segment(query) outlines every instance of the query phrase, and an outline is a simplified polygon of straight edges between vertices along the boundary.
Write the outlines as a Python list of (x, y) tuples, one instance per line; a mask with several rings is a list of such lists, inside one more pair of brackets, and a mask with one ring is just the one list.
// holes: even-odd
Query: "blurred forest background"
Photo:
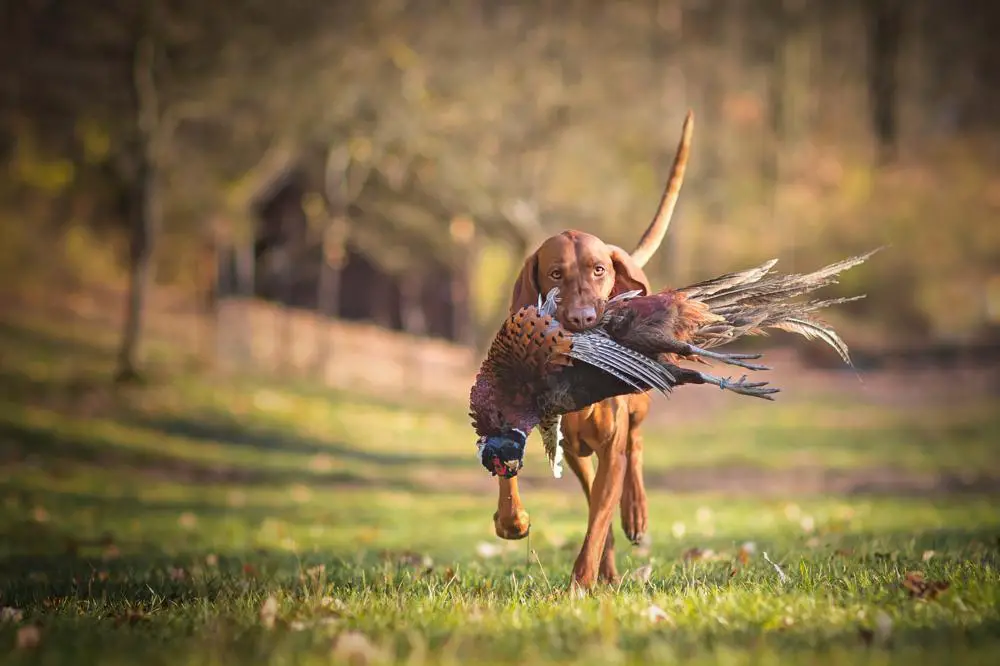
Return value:
[(117, 0), (90, 3), (27, 0), (3, 4), (0, 83), (0, 264), (3, 307), (50, 309), (114, 322), (120, 332), (119, 378), (141, 374), (147, 334), (181, 341), (199, 363), (321, 375), (329, 384), (437, 388), (464, 396), (480, 350), (496, 329), (521, 262), (545, 235), (567, 228), (580, 228), (631, 249), (655, 211), (688, 108), (695, 112), (694, 142), (687, 177), (667, 240), (647, 269), (655, 285), (685, 283), (779, 257), (781, 270), (804, 270), (887, 243), (891, 248), (845, 276), (841, 290), (870, 296), (839, 310), (835, 321), (864, 364), (918, 355), (996, 364), (1000, 342), (1000, 55), (1000, 5), (972, 0), (749, 0), (519, 1), (372, 0), (368, 2)]

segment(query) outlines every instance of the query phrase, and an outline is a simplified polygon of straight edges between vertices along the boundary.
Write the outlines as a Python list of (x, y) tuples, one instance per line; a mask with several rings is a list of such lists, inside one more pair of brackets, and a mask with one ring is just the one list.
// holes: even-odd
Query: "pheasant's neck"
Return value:
[(527, 434), (541, 422), (533, 406), (516, 402), (509, 405), (496, 386), (493, 377), (481, 374), (472, 388), (470, 399), (471, 414), (478, 435), (484, 436), (496, 435), (508, 428), (515, 428)]

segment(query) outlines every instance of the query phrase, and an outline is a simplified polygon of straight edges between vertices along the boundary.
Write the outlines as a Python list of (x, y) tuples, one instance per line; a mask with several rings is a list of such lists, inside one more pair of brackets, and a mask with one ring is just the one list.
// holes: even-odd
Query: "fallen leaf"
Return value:
[(342, 600), (330, 596), (326, 596), (321, 599), (320, 604), (322, 608), (341, 613), (346, 612), (348, 607)]
[(235, 489), (229, 491), (226, 497), (226, 501), (229, 506), (235, 508), (245, 506), (247, 499), (246, 493), (241, 490)]
[(41, 639), (41, 631), (37, 626), (31, 625), (18, 628), (16, 635), (15, 644), (17, 649), (29, 649), (39, 646)]
[(300, 504), (308, 502), (312, 496), (312, 492), (310, 488), (302, 484), (296, 484), (291, 487), (290, 494), (293, 501)]
[(501, 548), (495, 544), (488, 542), (479, 542), (476, 546), (476, 554), (483, 558), (488, 559), (497, 556), (502, 552)]
[(631, 578), (644, 583), (650, 580), (653, 569), (652, 564), (647, 564), (638, 568), (633, 572), (631, 574)]
[(676, 624), (669, 615), (661, 608), (654, 604), (652, 604), (642, 613), (648, 621), (652, 623), (657, 624), (662, 622), (673, 626)]
[(946, 591), (950, 586), (949, 582), (941, 581), (927, 581), (922, 572), (910, 571), (905, 574), (902, 584), (909, 592), (911, 598), (926, 599), (932, 600), (937, 598), (940, 593)]
[(308, 464), (309, 468), (318, 472), (328, 472), (334, 470), (334, 459), (327, 454), (321, 453), (311, 458)]
[(740, 563), (745, 566), (749, 563), (752, 555), (755, 551), (755, 544), (752, 542), (746, 542), (741, 545), (738, 551), (737, 558)]
[(178, 522), (181, 527), (188, 530), (195, 528), (197, 526), (198, 520), (197, 516), (191, 512), (184, 512), (178, 517)]
[(114, 617), (114, 623), (116, 627), (126, 624), (133, 625), (148, 619), (147, 615), (142, 609), (131, 608), (126, 611), (115, 616)]
[(934, 550), (925, 550), (922, 555), (922, 562), (926, 562), (933, 558), (936, 554)]
[(875, 630), (875, 639), (881, 644), (887, 643), (891, 635), (893, 624), (891, 617), (883, 611), (879, 610), (876, 615), (875, 620), (876, 625)]
[(264, 602), (259, 612), (259, 617), (261, 625), (268, 629), (272, 629), (275, 625), (277, 618), (278, 608), (277, 599), (273, 596), (268, 596)]
[(381, 658), (381, 653), (364, 634), (356, 631), (348, 631), (339, 635), (333, 644), (332, 655), (335, 659), (344, 661), (356, 666), (364, 666)]
[(214, 567), (218, 566), (218, 556), (215, 554), (208, 554), (205, 558), (205, 562), (207, 566)]
[(299, 574), (299, 581), (306, 581), (319, 582), (319, 581), (325, 573), (325, 564), (321, 563), (307, 569)]
[(692, 547), (682, 553), (682, 559), (686, 561), (702, 561), (719, 559), (719, 557), (713, 549), (702, 549), (698, 547)]
[(0, 610), (0, 622), (19, 623), (23, 618), (23, 610), (12, 607), (2, 607)]

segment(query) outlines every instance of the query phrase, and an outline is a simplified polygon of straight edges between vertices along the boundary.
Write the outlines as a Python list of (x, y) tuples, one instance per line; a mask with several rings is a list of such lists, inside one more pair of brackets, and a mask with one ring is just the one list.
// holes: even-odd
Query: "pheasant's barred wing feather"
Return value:
[(572, 348), (568, 353), (571, 358), (593, 365), (639, 391), (656, 389), (667, 395), (676, 381), (675, 377), (660, 364), (645, 355), (623, 346), (609, 338), (595, 333), (574, 335)]

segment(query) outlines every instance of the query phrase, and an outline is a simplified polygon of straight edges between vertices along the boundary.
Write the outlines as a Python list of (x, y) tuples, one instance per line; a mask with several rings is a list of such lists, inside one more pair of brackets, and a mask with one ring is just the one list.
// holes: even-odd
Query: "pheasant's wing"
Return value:
[[(534, 306), (527, 306), (508, 317), (500, 327), (484, 363), (507, 406), (539, 407), (542, 417), (563, 412), (576, 401), (567, 397), (567, 391), (585, 401), (578, 409), (590, 403), (590, 395), (610, 396), (656, 389), (666, 394), (675, 383), (673, 376), (656, 360), (621, 345), (598, 333), (573, 334), (565, 329), (549, 314), (543, 314)], [(600, 373), (578, 371), (581, 363)], [(568, 386), (585, 377), (586, 381), (578, 386)]]

